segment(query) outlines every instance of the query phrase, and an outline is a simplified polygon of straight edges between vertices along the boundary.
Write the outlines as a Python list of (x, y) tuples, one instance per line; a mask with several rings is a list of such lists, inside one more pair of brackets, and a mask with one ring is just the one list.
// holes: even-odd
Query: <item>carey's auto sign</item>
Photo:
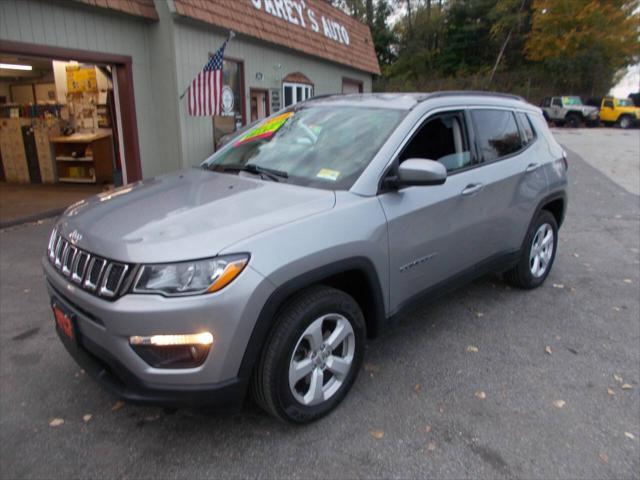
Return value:
[(317, 15), (313, 9), (307, 7), (305, 0), (251, 0), (254, 7), (259, 10), (263, 10), (267, 13), (303, 28), (310, 28), (313, 32), (322, 33), (325, 37), (348, 46), (350, 42), (349, 34), (345, 26), (334, 20), (323, 15)]

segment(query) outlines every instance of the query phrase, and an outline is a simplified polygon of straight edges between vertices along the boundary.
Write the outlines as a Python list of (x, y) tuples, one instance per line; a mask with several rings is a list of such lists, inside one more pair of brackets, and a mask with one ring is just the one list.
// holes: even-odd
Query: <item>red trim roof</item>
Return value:
[(74, 0), (87, 5), (94, 6), (123, 13), (158, 21), (159, 18), (154, 4), (154, 0)]
[[(340, 10), (321, 0), (298, 0), (284, 3), (293, 4), (302, 9), (291, 8), (291, 18), (298, 19), (298, 24), (267, 12), (266, 4), (276, 5), (273, 0), (173, 0), (177, 14), (250, 36), (262, 40), (289, 48), (363, 71), (375, 74), (381, 74), (369, 27), (350, 17)], [(348, 33), (349, 44), (325, 37), (322, 19), (324, 17), (343, 26)], [(309, 11), (314, 11), (318, 28), (317, 32), (313, 30)], [(304, 28), (300, 21), (300, 11), (305, 22)], [(258, 3), (261, 8), (255, 8)]]

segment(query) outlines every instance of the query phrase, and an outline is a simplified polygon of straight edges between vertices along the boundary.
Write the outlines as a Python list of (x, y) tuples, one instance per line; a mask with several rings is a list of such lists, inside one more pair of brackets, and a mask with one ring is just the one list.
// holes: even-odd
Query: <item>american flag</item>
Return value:
[(188, 113), (192, 116), (212, 116), (220, 114), (220, 106), (222, 86), (222, 73), (224, 52), (227, 42), (226, 40), (215, 54), (211, 57), (207, 63), (194, 79), (187, 90), (188, 106)]

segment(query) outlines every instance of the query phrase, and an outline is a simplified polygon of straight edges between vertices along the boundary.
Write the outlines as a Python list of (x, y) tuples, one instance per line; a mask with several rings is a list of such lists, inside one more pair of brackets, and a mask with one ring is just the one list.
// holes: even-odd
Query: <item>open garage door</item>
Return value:
[(0, 50), (0, 146), (3, 177), (0, 187), (0, 226), (56, 214), (68, 205), (88, 196), (140, 179), (141, 173), (130, 58), (3, 41)]

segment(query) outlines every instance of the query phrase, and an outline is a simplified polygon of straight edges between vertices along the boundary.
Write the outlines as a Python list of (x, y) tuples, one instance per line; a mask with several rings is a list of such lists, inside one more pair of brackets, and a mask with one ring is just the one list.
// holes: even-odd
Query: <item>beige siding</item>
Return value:
[[(245, 36), (238, 35), (229, 43), (225, 52), (226, 56), (244, 60), (245, 64), (245, 97), (246, 117), (249, 121), (249, 91), (251, 87), (264, 89), (281, 88), (281, 79), (288, 74), (297, 71), (304, 73), (314, 84), (314, 95), (341, 93), (343, 76), (362, 81), (364, 92), (371, 92), (372, 75), (316, 58), (304, 55), (272, 45), (258, 42)], [(208, 59), (208, 54), (217, 50), (224, 40), (227, 33), (213, 27), (202, 26), (191, 22), (178, 21), (175, 25), (176, 56), (178, 84), (182, 91)], [(183, 159), (185, 166), (198, 164), (213, 152), (212, 119), (188, 116), (186, 101), (180, 103)], [(258, 72), (263, 73), (263, 81), (255, 80)], [(274, 67), (279, 64), (283, 65), (279, 71)]]
[(181, 162), (176, 157), (179, 151), (178, 138), (175, 127), (173, 137), (163, 122), (168, 116), (157, 106), (166, 100), (165, 82), (152, 81), (152, 71), (157, 75), (164, 75), (166, 69), (162, 68), (156, 74), (151, 61), (149, 38), (151, 32), (158, 25), (124, 15), (114, 14), (104, 10), (62, 2), (47, 2), (36, 0), (1, 0), (0, 5), (0, 39), (131, 56), (133, 64), (134, 87), (143, 177), (177, 169)]

